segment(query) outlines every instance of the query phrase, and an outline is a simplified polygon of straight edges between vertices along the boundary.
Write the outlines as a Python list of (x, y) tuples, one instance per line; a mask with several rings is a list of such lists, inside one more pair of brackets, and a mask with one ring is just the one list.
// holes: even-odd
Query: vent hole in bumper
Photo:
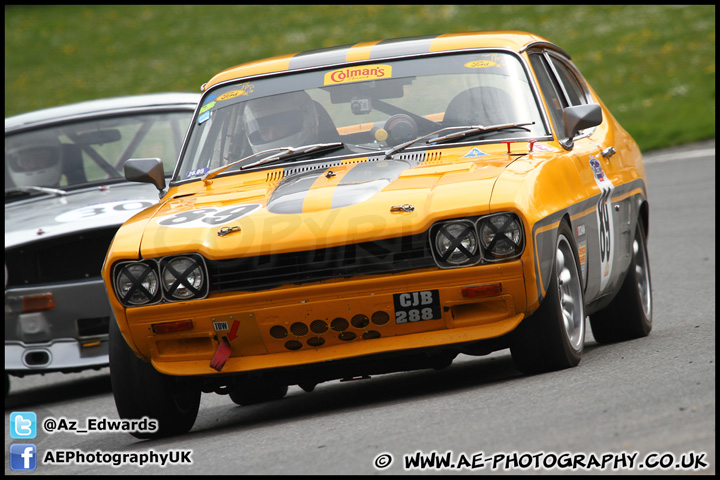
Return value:
[(45, 367), (49, 365), (52, 359), (49, 351), (45, 350), (31, 350), (24, 353), (23, 358), (23, 362), (26, 366), (31, 367)]

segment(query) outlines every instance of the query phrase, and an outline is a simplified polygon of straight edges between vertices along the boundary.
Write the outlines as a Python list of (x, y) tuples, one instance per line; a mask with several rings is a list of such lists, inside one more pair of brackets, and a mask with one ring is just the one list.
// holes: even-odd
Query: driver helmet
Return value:
[(243, 113), (248, 141), (254, 153), (270, 149), (284, 147), (294, 147), (318, 142), (318, 117), (315, 103), (305, 91), (298, 91), (285, 94), (261, 98), (249, 101)]
[(6, 158), (7, 172), (14, 185), (18, 187), (39, 186), (54, 187), (59, 184), (61, 176), (61, 144), (57, 137), (45, 132), (34, 132), (18, 136), (14, 139), (9, 139), (6, 143)]

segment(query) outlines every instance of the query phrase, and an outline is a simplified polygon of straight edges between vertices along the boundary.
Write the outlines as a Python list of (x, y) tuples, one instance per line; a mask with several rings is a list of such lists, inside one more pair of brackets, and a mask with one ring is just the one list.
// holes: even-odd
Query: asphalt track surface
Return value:
[[(459, 356), (448, 369), (376, 376), (369, 380), (321, 383), (311, 394), (293, 386), (283, 400), (239, 408), (225, 396), (204, 393), (199, 416), (191, 432), (180, 437), (145, 442), (120, 432), (47, 433), (40, 427), (34, 440), (11, 439), (8, 420), (12, 412), (34, 412), (41, 423), (49, 418), (87, 425), (90, 419), (117, 419), (107, 369), (90, 372), (12, 378), (12, 390), (5, 402), (5, 475), (244, 474), (401, 474), (405, 473), (458, 474), (613, 474), (715, 474), (715, 146), (713, 141), (645, 154), (651, 209), (649, 252), (653, 284), (654, 328), (647, 338), (600, 347), (593, 339), (589, 327), (583, 360), (577, 368), (535, 376), (522, 376), (514, 367), (508, 350), (481, 357)], [(40, 458), (35, 472), (10, 470), (10, 445), (33, 442)], [(111, 463), (147, 458), (160, 462), (165, 457), (193, 463), (164, 466)], [(74, 463), (58, 464), (59, 459), (74, 455)]]

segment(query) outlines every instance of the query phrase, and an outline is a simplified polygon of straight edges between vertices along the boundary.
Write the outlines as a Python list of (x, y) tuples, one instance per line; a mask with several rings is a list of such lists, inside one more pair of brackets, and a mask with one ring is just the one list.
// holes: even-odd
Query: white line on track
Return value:
[(643, 160), (644, 164), (648, 164), (661, 163), (669, 161), (688, 159), (711, 156), (715, 156), (715, 147), (711, 148), (705, 148), (694, 150), (681, 150), (674, 152), (655, 155), (644, 155)]

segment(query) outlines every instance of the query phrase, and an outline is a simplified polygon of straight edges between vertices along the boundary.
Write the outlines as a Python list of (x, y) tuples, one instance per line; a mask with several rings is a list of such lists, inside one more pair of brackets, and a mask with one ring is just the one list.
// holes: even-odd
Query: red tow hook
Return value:
[(223, 337), (219, 344), (217, 349), (213, 356), (210, 363), (210, 367), (220, 372), (226, 363), (230, 356), (232, 352), (231, 347), (226, 337)]

